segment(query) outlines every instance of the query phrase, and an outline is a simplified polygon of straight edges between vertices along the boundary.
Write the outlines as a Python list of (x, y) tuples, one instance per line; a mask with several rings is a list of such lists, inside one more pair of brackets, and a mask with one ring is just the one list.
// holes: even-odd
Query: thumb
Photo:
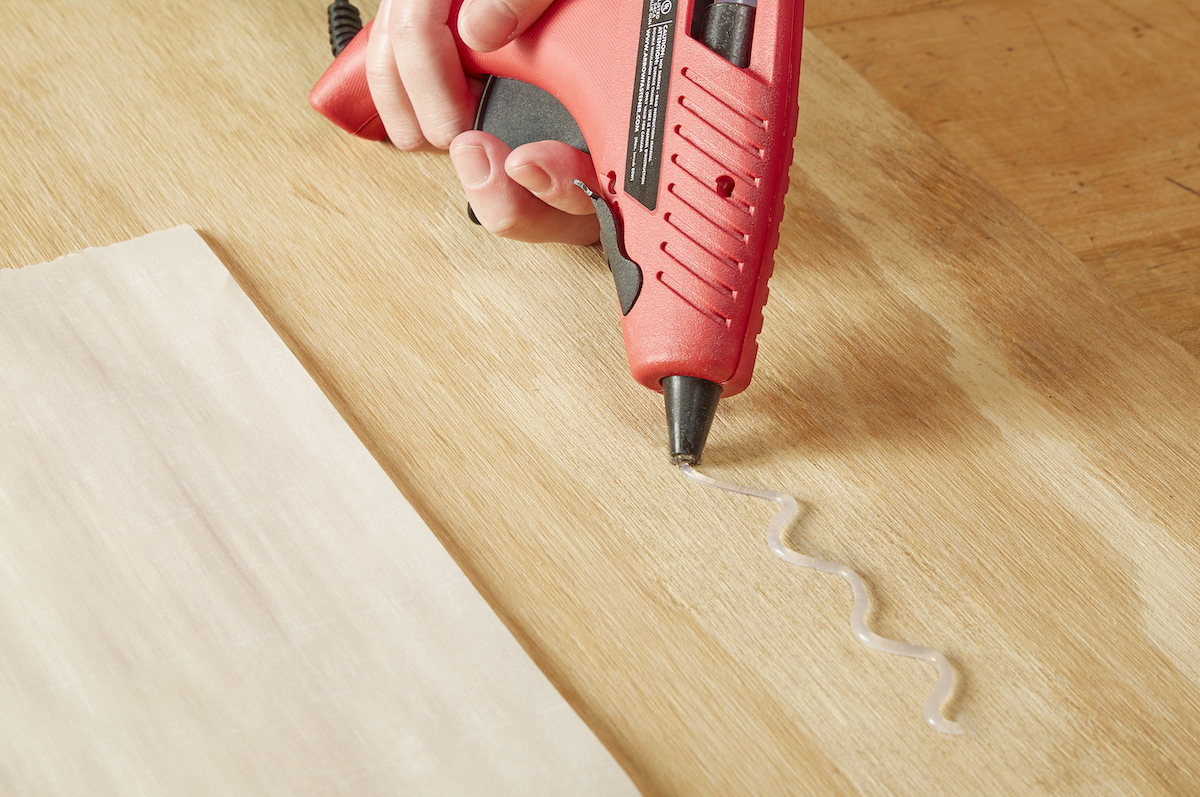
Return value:
[(482, 52), (489, 52), (502, 46), (523, 32), (537, 20), (553, 0), (464, 0), (458, 16), (458, 32), (464, 43), (473, 49)]

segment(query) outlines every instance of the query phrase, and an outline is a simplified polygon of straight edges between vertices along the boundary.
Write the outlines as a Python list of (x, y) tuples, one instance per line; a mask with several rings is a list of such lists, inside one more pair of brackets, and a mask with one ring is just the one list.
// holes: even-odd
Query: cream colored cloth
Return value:
[(198, 235), (182, 227), (23, 269), (0, 272), (0, 777), (6, 795), (635, 795), (627, 776), (529, 659)]

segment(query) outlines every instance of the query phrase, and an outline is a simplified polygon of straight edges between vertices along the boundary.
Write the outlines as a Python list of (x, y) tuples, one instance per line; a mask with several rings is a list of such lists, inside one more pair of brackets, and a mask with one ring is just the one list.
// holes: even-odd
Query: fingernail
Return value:
[(488, 50), (496, 49), (508, 42), (517, 27), (518, 21), (516, 14), (510, 6), (500, 0), (473, 0), (462, 12), (459, 23), (461, 32), (469, 45)]
[(451, 160), (464, 186), (469, 187), (475, 187), (485, 182), (490, 175), (491, 167), (485, 150), (481, 147), (473, 145), (464, 145), (450, 149)]
[(538, 166), (533, 164), (525, 164), (507, 173), (511, 178), (534, 194), (541, 194), (550, 190), (553, 186), (553, 182), (548, 173)]
[(375, 20), (375, 27), (381, 28), (380, 32), (386, 32), (390, 13), (391, 0), (382, 0), (377, 12)]

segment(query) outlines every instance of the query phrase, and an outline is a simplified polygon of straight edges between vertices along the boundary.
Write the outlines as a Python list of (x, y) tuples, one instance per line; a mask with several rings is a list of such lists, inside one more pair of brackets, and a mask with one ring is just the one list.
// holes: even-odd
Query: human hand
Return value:
[[(502, 237), (535, 242), (554, 241), (582, 244), (596, 242), (600, 233), (592, 204), (571, 181), (578, 178), (597, 190), (591, 158), (562, 142), (537, 142), (511, 150), (491, 134), (471, 130), (482, 83), (465, 75), (448, 22), (452, 0), (383, 0), (370, 34), (366, 54), (366, 73), (373, 101), (391, 141), (400, 149), (411, 151), (447, 149), (475, 215), (486, 229)], [(499, 48), (525, 31), (553, 0), (464, 0), (458, 16), (458, 34), (470, 48), (485, 52)]]

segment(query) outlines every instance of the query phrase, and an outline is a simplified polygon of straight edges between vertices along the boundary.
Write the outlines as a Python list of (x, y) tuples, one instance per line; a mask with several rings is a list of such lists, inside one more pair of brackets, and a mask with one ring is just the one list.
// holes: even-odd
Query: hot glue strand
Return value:
[(943, 654), (933, 649), (892, 640), (879, 636), (867, 628), (865, 621), (869, 603), (865, 586), (857, 573), (847, 566), (802, 554), (787, 547), (782, 538), (782, 532), (799, 513), (798, 504), (793, 497), (781, 492), (755, 489), (713, 479), (698, 472), (688, 464), (680, 463), (679, 468), (684, 476), (705, 486), (759, 498), (775, 503), (779, 508), (768, 528), (768, 542), (771, 549), (777, 556), (791, 563), (840, 576), (846, 580), (852, 589), (854, 600), (851, 612), (851, 628), (855, 637), (864, 645), (887, 653), (911, 657), (935, 664), (939, 672), (938, 682), (924, 704), (924, 718), (927, 725), (937, 731), (953, 735), (965, 733), (960, 725), (943, 717), (939, 709), (950, 693), (953, 681), (953, 671), (949, 662)]

